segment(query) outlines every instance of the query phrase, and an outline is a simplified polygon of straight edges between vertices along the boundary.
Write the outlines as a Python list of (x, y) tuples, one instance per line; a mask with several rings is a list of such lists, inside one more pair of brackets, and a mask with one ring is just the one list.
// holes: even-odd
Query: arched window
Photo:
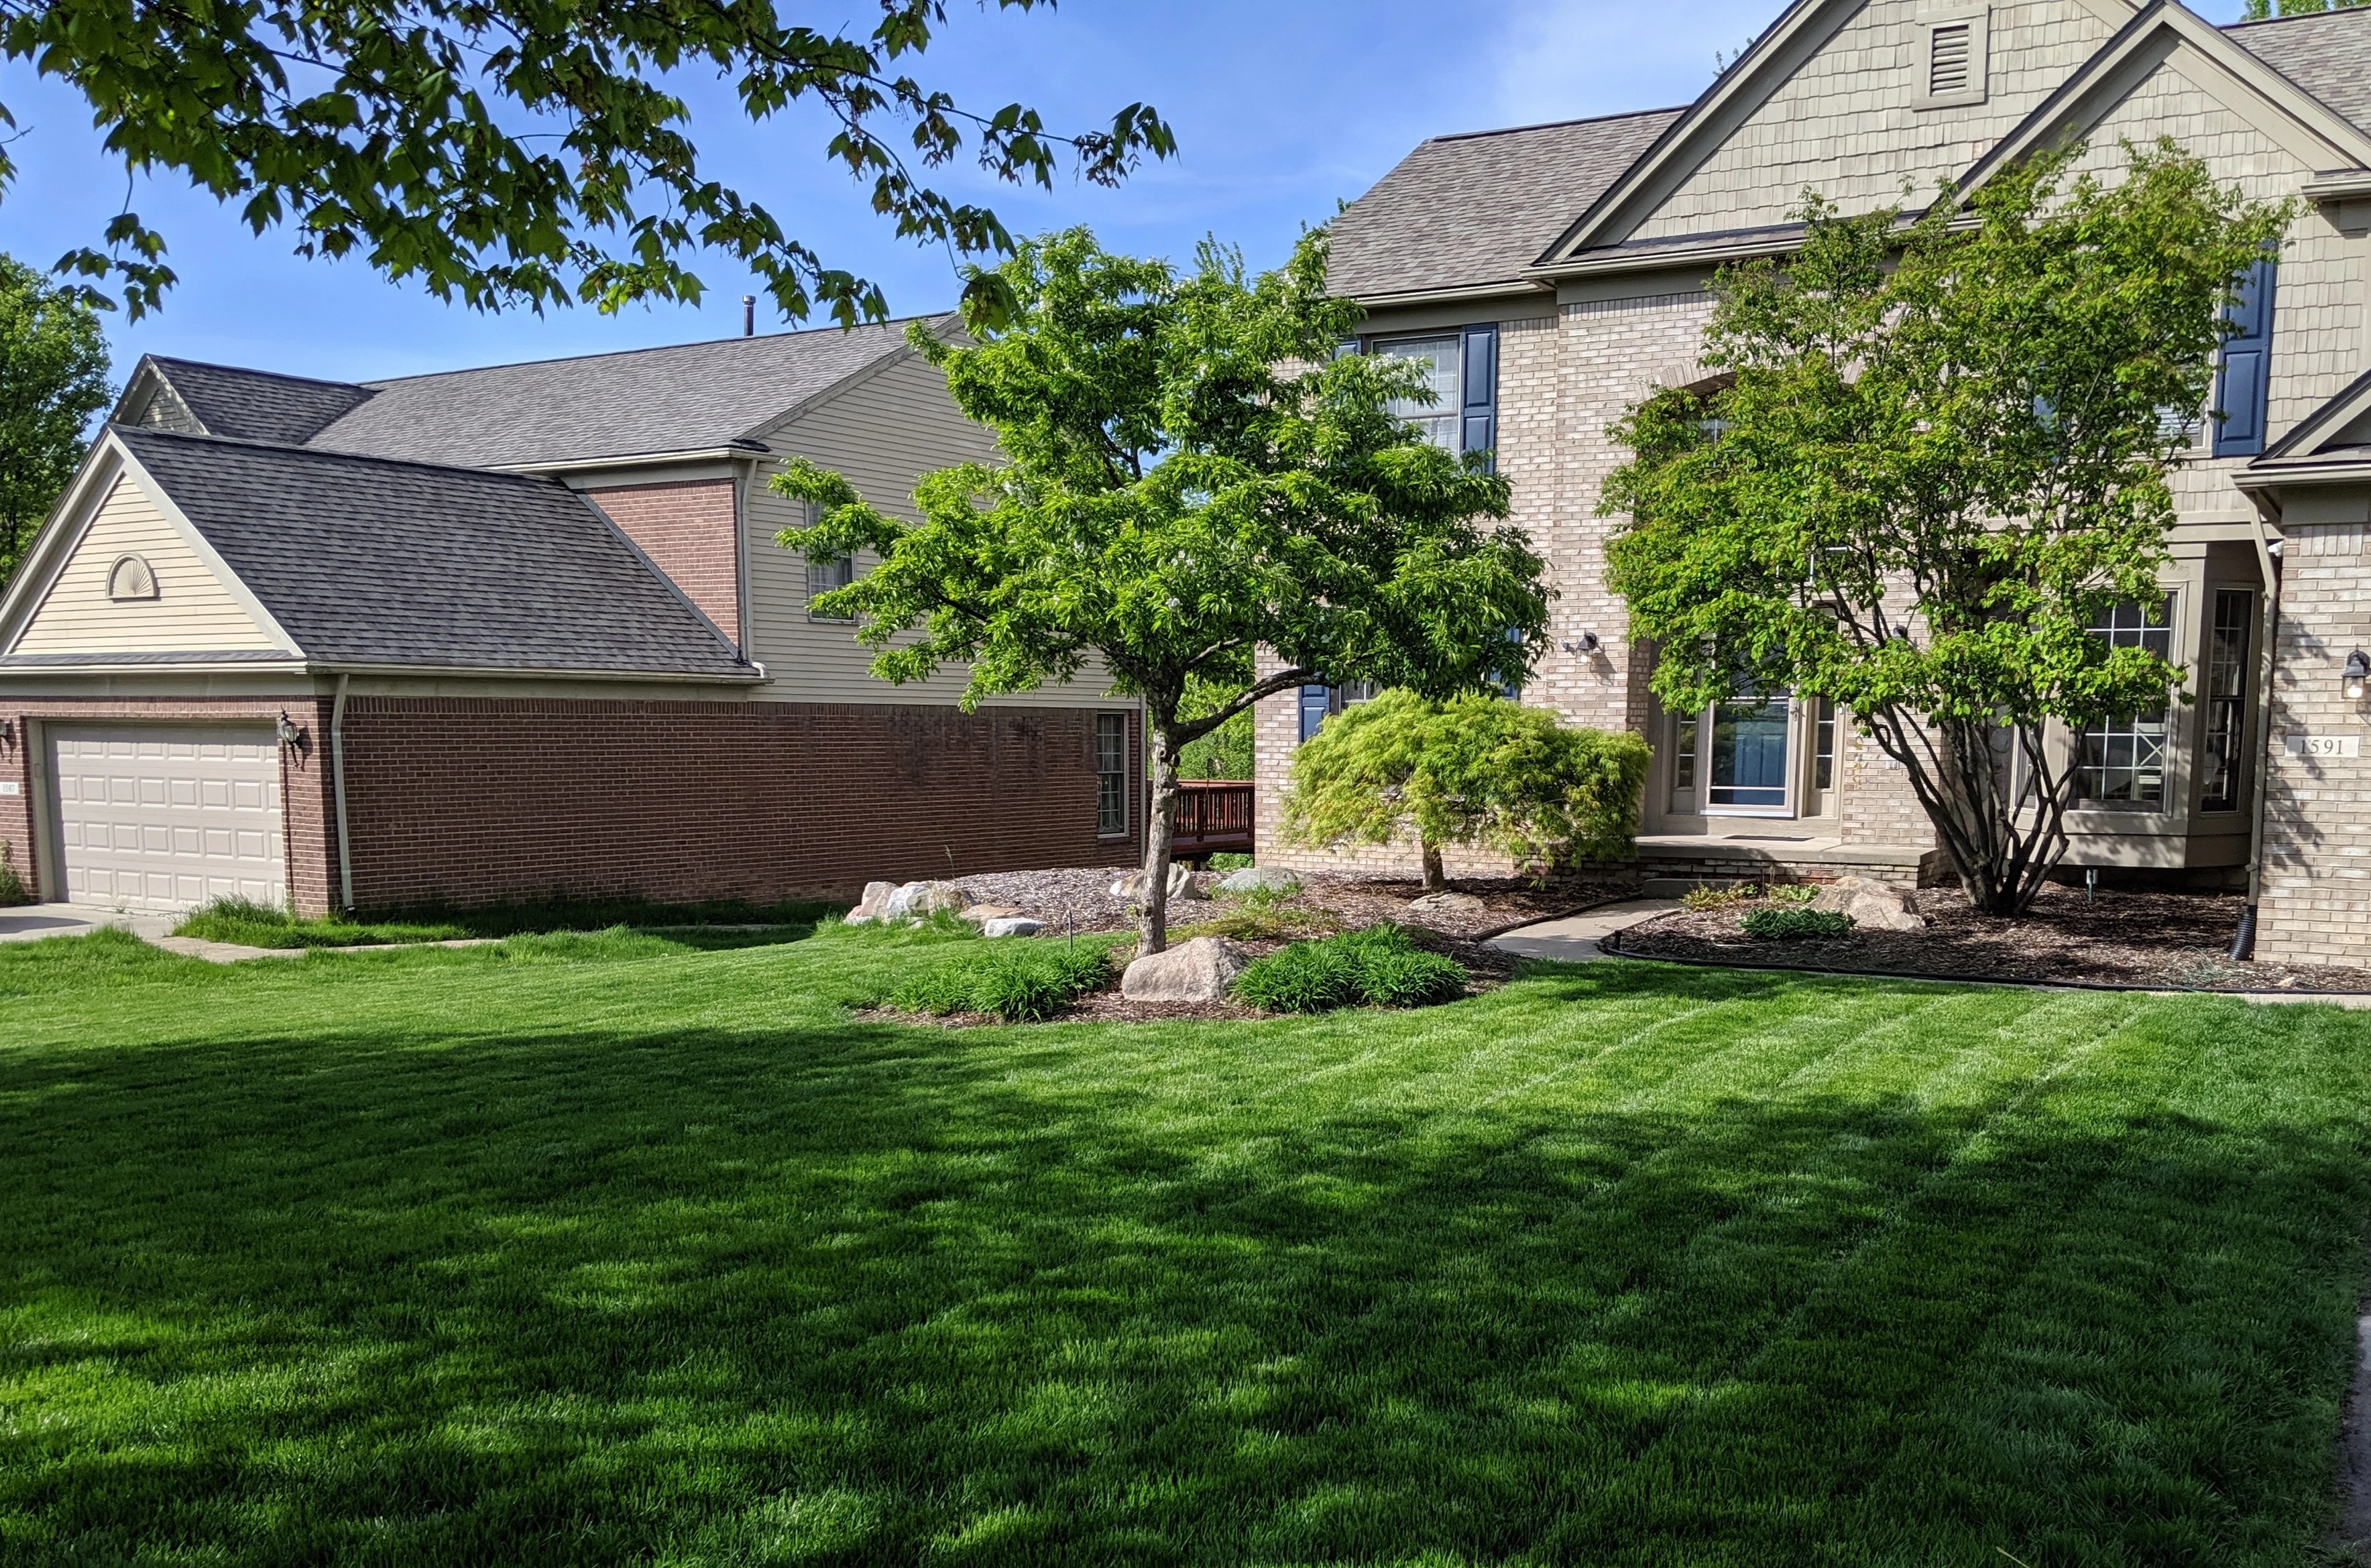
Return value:
[(115, 601), (156, 600), (159, 597), (158, 583), (153, 569), (144, 558), (135, 554), (127, 554), (117, 559), (110, 568), (108, 580), (109, 596)]

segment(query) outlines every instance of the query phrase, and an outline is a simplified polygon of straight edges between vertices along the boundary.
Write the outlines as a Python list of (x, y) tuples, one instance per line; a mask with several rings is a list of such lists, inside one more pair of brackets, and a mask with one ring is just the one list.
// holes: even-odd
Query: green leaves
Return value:
[[(364, 255), (380, 271), (481, 309), (588, 303), (608, 311), (642, 299), (699, 300), (705, 286), (688, 264), (690, 250), (716, 248), (758, 274), (786, 320), (823, 308), (843, 324), (886, 316), (877, 286), (825, 262), (763, 207), (706, 176), (669, 74), (705, 68), (731, 81), (746, 114), (762, 120), (802, 99), (822, 103), (839, 126), (823, 153), (872, 182), (873, 206), (904, 235), (973, 256), (1007, 253), (1012, 240), (991, 209), (949, 199), (918, 177), (969, 149), (992, 179), (1048, 188), (1060, 164), (1105, 186), (1176, 150), (1170, 127), (1140, 101), (1087, 132), (1058, 135), (1021, 103), (977, 115), (889, 64), (929, 49), (944, 19), (943, 0), (889, 0), (869, 37), (786, 25), (770, 7), (686, 0), (423, 0), (397, 8), (378, 0), (257, 0), (159, 7), (110, 0), (0, 0), (0, 57), (23, 60), (81, 90), (128, 169), (175, 168), (262, 227), (293, 221), (299, 255)], [(132, 317), (156, 308), (174, 280), (160, 236), (131, 218), (59, 262), (60, 270), (116, 286)], [(116, 303), (86, 284), (93, 304)]]
[[(2167, 477), (2189, 444), (2179, 429), (2206, 400), (2222, 319), (2239, 276), (2290, 221), (2289, 206), (2249, 204), (2172, 144), (2126, 148), (2127, 174), (2115, 187), (2067, 173), (2079, 147), (2006, 171), (1962, 204), (1941, 199), (1913, 222), (1890, 208), (1850, 218), (1807, 192), (1800, 252), (1724, 271), (1703, 358), (1707, 379), (1650, 397), (1615, 428), (1633, 458), (1607, 480), (1602, 509), (1626, 515), (1609, 547), (1609, 582), (1628, 599), (1636, 629), (1659, 644), (1652, 686), (1670, 709), (1688, 712), (1743, 688), (1825, 694), (1854, 711), (1903, 765), (1971, 888), (2035, 887), (2063, 845), (2057, 822), (2077, 782), (2065, 750), (2044, 732), (2164, 706), (2182, 673), (2160, 658), (2088, 634), (2119, 599), (2152, 604), (2174, 504)], [(1993, 756), (1998, 736), (2014, 734), (2046, 805), (2022, 826)]]
[(98, 319), (73, 291), (52, 286), (34, 268), (0, 254), (0, 589), (11, 579), (24, 549), (83, 457), (89, 421), (111, 400), (107, 345)]

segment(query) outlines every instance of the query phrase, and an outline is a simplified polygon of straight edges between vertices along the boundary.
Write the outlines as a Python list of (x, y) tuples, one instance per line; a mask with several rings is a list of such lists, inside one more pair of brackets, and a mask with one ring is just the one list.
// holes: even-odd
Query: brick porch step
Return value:
[(1932, 885), (1949, 877), (1947, 859), (1939, 848), (1909, 845), (1848, 843), (1837, 836), (1791, 833), (1775, 824), (1768, 829), (1741, 828), (1717, 836), (1648, 835), (1638, 837), (1638, 866), (1647, 878), (1641, 892), (1649, 898), (1677, 896), (1692, 887), (1749, 882), (1819, 882), (1850, 874), (1910, 886)]

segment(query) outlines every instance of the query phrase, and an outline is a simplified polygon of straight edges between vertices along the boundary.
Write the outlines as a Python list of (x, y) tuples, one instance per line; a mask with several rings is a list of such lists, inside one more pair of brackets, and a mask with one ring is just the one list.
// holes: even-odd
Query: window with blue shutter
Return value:
[(2223, 416), (2217, 422), (2212, 446), (2214, 456), (2261, 455), (2264, 449), (2268, 412), (2269, 358), (2273, 327), (2275, 267), (2271, 256), (2253, 263), (2241, 282), (2238, 299), (2224, 312), (2231, 331), (2223, 347), (2215, 379), (2215, 409)]
[(1323, 683), (1302, 685), (1299, 689), (1299, 740), (1304, 743), (1313, 738), (1331, 709), (1331, 688)]
[(1494, 323), (1466, 328), (1463, 334), (1463, 371), (1461, 378), (1462, 451), (1494, 451), (1497, 444), (1495, 410), (1498, 329)]

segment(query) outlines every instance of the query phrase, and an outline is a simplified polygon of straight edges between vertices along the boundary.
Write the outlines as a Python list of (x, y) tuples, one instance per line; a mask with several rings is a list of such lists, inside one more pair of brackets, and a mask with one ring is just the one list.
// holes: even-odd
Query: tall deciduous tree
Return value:
[[(1478, 453), (1457, 457), (1428, 444), (1385, 407), (1392, 398), (1427, 397), (1417, 366), (1336, 352), (1356, 325), (1357, 306), (1324, 294), (1325, 236), (1306, 235), (1286, 268), (1248, 280), (1238, 257), (1206, 243), (1193, 271), (1105, 252), (1083, 229), (1025, 244), (1000, 272), (1019, 312), (1008, 327), (977, 324), (974, 342), (951, 345), (917, 328), (909, 340), (945, 375), (957, 407), (996, 432), (1007, 463), (966, 465), (925, 476), (915, 491), (919, 525), (879, 512), (835, 473), (798, 462), (774, 482), (821, 508), (816, 527), (781, 536), (786, 546), (818, 553), (875, 552), (880, 563), (817, 607), (862, 617), (876, 675), (904, 683), (956, 662), (969, 665), (965, 703), (1089, 674), (1144, 701), (1154, 775), (1139, 951), (1162, 951), (1179, 751), (1262, 698), (1315, 681), (1370, 679), (1442, 698), (1528, 673), (1545, 622), (1539, 561), (1523, 534), (1505, 525), (1509, 488)], [(1284, 666), (1257, 676), (1254, 653), (1266, 644)]]
[(2062, 819), (2080, 783), (2079, 761), (2055, 734), (2164, 706), (2181, 672), (2139, 647), (2111, 647), (2089, 631), (2119, 598), (2152, 605), (2173, 508), (2167, 475), (2185, 449), (2239, 277), (2284, 228), (2288, 208), (2248, 203), (2169, 143), (2133, 149), (2121, 182), (2066, 178), (2074, 150), (2009, 172), (1973, 196), (1970, 226), (1952, 200), (1939, 200), (1904, 233), (1890, 209), (1850, 219), (1809, 196), (1804, 247), (1788, 260), (1733, 267), (1718, 277), (1701, 383), (1651, 396), (1616, 428), (1634, 455), (1605, 485), (1604, 510), (1629, 514), (1609, 546), (1609, 582), (1628, 599), (1635, 631), (1659, 644), (1653, 687), (1671, 709), (1687, 712), (1739, 693), (1792, 689), (1843, 703), (1902, 767), (1976, 907), (2021, 914), (2066, 848)]
[(1405, 832), (1418, 839), (1427, 890), (1445, 890), (1444, 846), (1482, 844), (1525, 865), (1630, 855), (1650, 752), (1642, 738), (1628, 730), (1609, 732), (1563, 725), (1551, 711), (1476, 692), (1442, 702), (1393, 690), (1330, 719), (1294, 755), (1281, 828), (1288, 840), (1327, 847), (1353, 841), (1382, 844)]
[(0, 254), (0, 588), (12, 577), (24, 548), (81, 460), (91, 419), (110, 401), (109, 352), (100, 326), (87, 305), (70, 292), (52, 286), (34, 268)]
[[(806, 26), (781, 15), (770, 0), (271, 0), (186, 5), (141, 0), (0, 0), (0, 58), (23, 60), (80, 91), (128, 172), (171, 168), (237, 211), (256, 233), (289, 224), (303, 256), (361, 256), (385, 273), (479, 308), (700, 299), (704, 287), (685, 259), (708, 247), (755, 271), (785, 319), (804, 319), (818, 304), (844, 324), (887, 314), (878, 286), (830, 264), (759, 202), (712, 178), (699, 154), (680, 84), (700, 74), (727, 81), (747, 117), (763, 121), (803, 100), (821, 106), (836, 128), (820, 153), (872, 182), (873, 203), (900, 232), (971, 254), (1009, 252), (1012, 240), (991, 208), (954, 200), (927, 184), (928, 172), (969, 151), (994, 179), (1047, 186), (1064, 164), (1091, 182), (1118, 183), (1143, 156), (1168, 156), (1174, 139), (1154, 110), (1132, 102), (1103, 124), (1059, 135), (1020, 102), (977, 113), (904, 69), (935, 42), (944, 0), (884, 0), (870, 33)], [(174, 282), (162, 235), (128, 211), (59, 266), (119, 286), (134, 319)], [(994, 274), (981, 274), (982, 306), (1000, 307)], [(1052, 0), (997, 0), (1023, 10)], [(0, 144), (0, 187), (13, 169)]]

